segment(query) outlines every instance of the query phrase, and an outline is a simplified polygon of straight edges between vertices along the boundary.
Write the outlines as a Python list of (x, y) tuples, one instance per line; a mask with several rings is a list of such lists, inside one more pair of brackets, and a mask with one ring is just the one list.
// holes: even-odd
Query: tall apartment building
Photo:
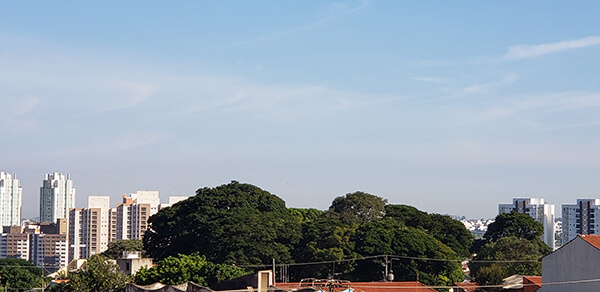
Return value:
[(88, 258), (93, 255), (101, 253), (107, 249), (109, 244), (114, 238), (112, 234), (114, 210), (110, 208), (110, 196), (88, 196), (88, 208), (74, 208), (69, 211), (69, 259), (83, 259)]
[(11, 174), (4, 172), (0, 172), (0, 228), (3, 226), (19, 226), (21, 223), (22, 195), (22, 189), (19, 182), (15, 174), (14, 178)]
[(578, 199), (576, 205), (562, 205), (562, 242), (565, 244), (581, 234), (600, 234), (600, 221), (594, 220), (600, 216), (600, 199)]
[(123, 203), (117, 205), (116, 210), (117, 223), (116, 236), (117, 240), (126, 239), (142, 239), (144, 234), (148, 227), (148, 218), (158, 212), (160, 204), (159, 191), (138, 191), (137, 193), (133, 193), (128, 197), (125, 193), (123, 196)]
[(37, 266), (42, 268), (49, 273), (55, 272), (68, 265), (66, 225), (66, 219), (59, 219), (57, 223), (41, 223), (25, 227), (19, 226), (12, 226), (3, 228), (3, 232), (0, 236), (0, 258), (18, 258), (31, 261)]
[(556, 247), (555, 240), (555, 205), (546, 203), (543, 198), (513, 198), (513, 204), (499, 204), (499, 213), (509, 213), (513, 211), (521, 213), (527, 214), (537, 221), (543, 224), (544, 232), (542, 239), (553, 251)]
[(18, 230), (13, 230), (0, 234), (0, 258), (17, 258), (27, 260), (29, 260), (30, 247), (28, 234), (22, 234), (20, 226), (15, 226), (19, 228)]
[(75, 208), (75, 195), (76, 191), (73, 186), (73, 182), (68, 174), (66, 175), (56, 172), (50, 174), (46, 174), (43, 182), (43, 186), (40, 189), (40, 222), (57, 222), (57, 219), (62, 218), (68, 218), (70, 208)]
[(30, 235), (31, 250), (30, 255), (30, 261), (34, 263), (36, 266), (41, 267), (47, 272), (55, 272), (68, 265), (68, 246), (66, 234), (50, 234), (40, 233)]

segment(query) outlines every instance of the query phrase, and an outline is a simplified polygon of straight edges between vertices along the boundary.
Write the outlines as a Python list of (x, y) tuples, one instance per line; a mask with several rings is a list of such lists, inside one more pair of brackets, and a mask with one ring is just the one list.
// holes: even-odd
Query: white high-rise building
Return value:
[(108, 245), (112, 240), (111, 234), (112, 216), (113, 211), (110, 207), (110, 196), (88, 196), (88, 208), (72, 208), (69, 213), (69, 257), (71, 260), (76, 259), (83, 259), (88, 258), (93, 255), (101, 253), (108, 249)]
[(124, 193), (122, 204), (118, 204), (116, 208), (117, 220), (116, 232), (117, 240), (126, 239), (142, 239), (144, 234), (148, 227), (148, 218), (158, 212), (160, 204), (159, 191), (139, 191), (131, 194), (128, 198)]
[(19, 182), (15, 174), (14, 178), (11, 174), (4, 172), (0, 172), (0, 227), (5, 226), (16, 226), (21, 225), (22, 194), (22, 189)]
[(544, 232), (542, 239), (553, 251), (556, 247), (555, 242), (555, 205), (546, 203), (543, 198), (513, 198), (513, 204), (499, 204), (499, 213), (509, 213), (513, 211), (521, 213), (527, 214), (537, 221), (543, 224)]
[(562, 205), (562, 242), (565, 244), (581, 234), (600, 234), (600, 221), (594, 220), (600, 216), (600, 199), (578, 199), (576, 205)]
[(61, 218), (68, 218), (70, 208), (75, 208), (75, 195), (76, 191), (73, 186), (73, 182), (68, 174), (66, 175), (56, 172), (50, 174), (46, 174), (43, 185), (40, 189), (40, 222), (55, 222)]

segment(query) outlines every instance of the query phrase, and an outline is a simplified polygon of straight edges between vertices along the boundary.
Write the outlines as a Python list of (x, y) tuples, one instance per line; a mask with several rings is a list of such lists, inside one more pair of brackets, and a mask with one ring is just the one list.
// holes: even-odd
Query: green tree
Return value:
[(116, 264), (110, 262), (106, 257), (99, 255), (92, 255), (84, 264), (79, 271), (69, 273), (68, 278), (70, 281), (65, 284), (56, 287), (51, 291), (62, 292), (119, 292), (124, 291), (126, 284), (130, 282), (131, 278), (121, 272)]
[(8, 258), (6, 259), (0, 259), (0, 283), (3, 289), (12, 290), (24, 290), (42, 287), (44, 278), (42, 276), (42, 270), (36, 267), (30, 262), (26, 260)]
[[(489, 225), (483, 239), (484, 241), (482, 245), (489, 243), (494, 242), (501, 238), (513, 236), (531, 241), (537, 245), (540, 253), (544, 255), (550, 253), (551, 249), (543, 242), (541, 238), (543, 234), (543, 225), (528, 215), (526, 214), (515, 212), (511, 212), (497, 215), (495, 221)], [(479, 252), (476, 249), (475, 252)]]
[(469, 248), (473, 245), (473, 236), (460, 221), (453, 219), (447, 215), (431, 214), (421, 211), (411, 206), (401, 205), (385, 205), (386, 217), (394, 219), (401, 222), (407, 226), (422, 229), (432, 235), (438, 240), (448, 246), (460, 256), (464, 258), (470, 256)]
[(344, 196), (336, 197), (329, 208), (330, 215), (334, 216), (346, 223), (356, 223), (360, 224), (364, 222), (382, 218), (385, 213), (385, 207), (387, 200), (377, 196), (363, 192), (358, 191), (356, 192), (347, 194)]
[(332, 263), (304, 266), (299, 269), (291, 270), (292, 277), (298, 279), (312, 277), (326, 278), (332, 275), (333, 272), (347, 274), (354, 268), (353, 263), (341, 260), (356, 258), (360, 256), (354, 252), (354, 243), (351, 239), (359, 225), (357, 224), (347, 224), (335, 218), (331, 218), (324, 216), (315, 220), (305, 222), (302, 226), (302, 238), (296, 246), (293, 253), (295, 261), (300, 262), (320, 262), (341, 261), (337, 264)]
[(515, 212), (508, 213), (503, 213), (496, 216), (495, 221), (489, 225), (483, 238), (489, 242), (493, 242), (503, 237), (514, 236), (526, 239), (531, 241), (541, 237), (543, 234), (543, 225), (535, 220), (527, 214)]
[(106, 251), (103, 252), (102, 255), (108, 258), (113, 259), (118, 259), (122, 257), (124, 251), (138, 251), (143, 252), (143, 244), (142, 240), (136, 239), (132, 239), (130, 240), (121, 240), (110, 242)]
[(502, 267), (495, 264), (490, 265), (481, 267), (478, 273), (479, 274), (477, 278), (477, 283), (483, 287), (476, 290), (478, 292), (500, 292), (504, 289), (500, 287), (484, 287), (487, 286), (493, 286), (502, 285), (504, 277), (504, 271)]
[(191, 255), (183, 255), (181, 254), (176, 257), (168, 257), (158, 262), (156, 266), (149, 268), (143, 268), (135, 275), (135, 283), (145, 285), (159, 282), (164, 284), (175, 285), (190, 281), (203, 286), (211, 286), (220, 282), (243, 276), (250, 273), (242, 268), (229, 265), (220, 264), (216, 264), (207, 261), (205, 257), (197, 254)]
[[(482, 247), (480, 251), (470, 265), (471, 274), (474, 276), (475, 280), (479, 282), (480, 272), (484, 267), (489, 267), (493, 265), (502, 269), (501, 277), (504, 278), (515, 274), (526, 275), (541, 275), (541, 263), (539, 260), (544, 254), (540, 252), (539, 247), (536, 243), (526, 239), (513, 236), (509, 236), (500, 238), (494, 242), (489, 243)], [(484, 270), (484, 276), (486, 271)]]
[(270, 263), (273, 258), (278, 262), (292, 262), (291, 249), (300, 238), (300, 223), (292, 217), (283, 200), (270, 193), (250, 184), (234, 182), (214, 188), (203, 188), (198, 190), (194, 196), (169, 208), (161, 210), (149, 219), (150, 228), (144, 235), (144, 247), (150, 257), (158, 259), (185, 254), (198, 253), (205, 256), (210, 262), (236, 264), (257, 264)]
[[(396, 280), (413, 281), (417, 279), (429, 285), (450, 285), (454, 282), (462, 281), (464, 277), (459, 262), (459, 256), (450, 248), (423, 230), (412, 227), (406, 227), (403, 223), (391, 218), (369, 222), (361, 225), (353, 239), (356, 245), (356, 252), (366, 257), (385, 254), (392, 255), (390, 259)], [(361, 264), (352, 275), (355, 281), (374, 281), (383, 279), (382, 257)]]
[(297, 222), (305, 222), (315, 220), (322, 216), (324, 212), (324, 211), (319, 210), (312, 208), (290, 208), (288, 209), (291, 215), (299, 221)]

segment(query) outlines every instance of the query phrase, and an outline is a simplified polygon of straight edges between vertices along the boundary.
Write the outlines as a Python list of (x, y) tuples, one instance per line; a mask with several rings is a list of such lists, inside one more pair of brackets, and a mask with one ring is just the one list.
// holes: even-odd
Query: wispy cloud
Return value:
[(502, 60), (515, 60), (539, 57), (540, 56), (559, 52), (569, 50), (583, 48), (593, 46), (600, 45), (600, 37), (596, 36), (591, 36), (574, 40), (567, 40), (553, 43), (549, 43), (534, 45), (517, 45), (509, 47), (506, 54), (502, 58)]
[(558, 93), (535, 95), (521, 95), (505, 99), (501, 99), (496, 102), (488, 103), (480, 107), (474, 107), (460, 111), (459, 115), (472, 123), (507, 120), (517, 120), (530, 126), (534, 126), (538, 129), (563, 129), (596, 126), (600, 120), (594, 115), (576, 115), (570, 114), (568, 120), (561, 120), (559, 124), (556, 119), (561, 113), (578, 112), (600, 108), (600, 94), (595, 93), (577, 92), (563, 92)]
[(334, 13), (328, 16), (307, 24), (285, 30), (280, 31), (272, 33), (247, 41), (238, 43), (237, 45), (244, 45), (256, 43), (266, 41), (283, 37), (300, 32), (305, 31), (316, 29), (326, 24), (336, 20), (340, 18), (350, 14), (355, 13), (366, 8), (370, 6), (370, 3), (364, 0), (360, 5), (355, 7), (347, 8), (345, 4), (337, 3), (332, 4), (331, 7)]
[(159, 132), (137, 131), (128, 133), (117, 135), (108, 140), (104, 139), (95, 143), (84, 143), (84, 145), (76, 145), (67, 149), (57, 155), (63, 154), (62, 155), (73, 157), (95, 155), (114, 154), (138, 149), (156, 144), (168, 138), (170, 134)]
[(33, 115), (33, 111), (37, 108), (40, 102), (38, 98), (34, 97), (27, 97), (23, 98), (8, 98), (2, 102), (5, 106), (5, 111), (0, 117), (10, 128), (22, 130), (28, 129), (32, 129), (36, 125), (36, 120)]
[(451, 97), (459, 97), (467, 95), (478, 94), (486, 93), (509, 85), (516, 81), (518, 79), (515, 73), (507, 76), (501, 80), (496, 82), (471, 85), (463, 88), (454, 93)]
[[(178, 79), (176, 83), (165, 85), (169, 91), (184, 90), (179, 93), (180, 106), (169, 112), (170, 117), (181, 117), (210, 112), (238, 112), (250, 115), (259, 115), (261, 119), (270, 118), (277, 120), (283, 119), (287, 120), (300, 118), (315, 112), (332, 112), (352, 109), (401, 100), (403, 97), (377, 94), (363, 94), (334, 89), (317, 85), (264, 85), (247, 83), (239, 80), (221, 79), (211, 81), (202, 79), (207, 77), (196, 79)], [(191, 95), (201, 96), (203, 98), (184, 98)]]
[(412, 79), (416, 81), (419, 81), (433, 83), (446, 83), (446, 81), (444, 78), (436, 77), (428, 77), (422, 76), (424, 77), (413, 77)]
[(93, 113), (95, 114), (104, 113), (112, 111), (120, 110), (131, 107), (135, 106), (143, 102), (150, 96), (158, 90), (158, 87), (154, 84), (138, 82), (126, 81), (119, 81), (113, 83), (113, 87), (121, 90), (123, 96), (121, 100), (116, 104), (107, 106)]

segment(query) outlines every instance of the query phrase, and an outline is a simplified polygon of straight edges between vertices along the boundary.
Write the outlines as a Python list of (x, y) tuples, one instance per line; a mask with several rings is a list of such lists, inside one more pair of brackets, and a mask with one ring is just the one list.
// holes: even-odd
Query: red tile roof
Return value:
[(462, 282), (458, 283), (455, 283), (456, 286), (468, 292), (472, 292), (477, 290), (479, 286), (478, 285), (477, 283), (473, 282)]
[(528, 292), (532, 292), (536, 291), (542, 287), (542, 276), (523, 276), (523, 291)]
[(596, 248), (600, 250), (600, 235), (582, 235), (584, 234), (578, 236), (580, 237), (590, 244)]

